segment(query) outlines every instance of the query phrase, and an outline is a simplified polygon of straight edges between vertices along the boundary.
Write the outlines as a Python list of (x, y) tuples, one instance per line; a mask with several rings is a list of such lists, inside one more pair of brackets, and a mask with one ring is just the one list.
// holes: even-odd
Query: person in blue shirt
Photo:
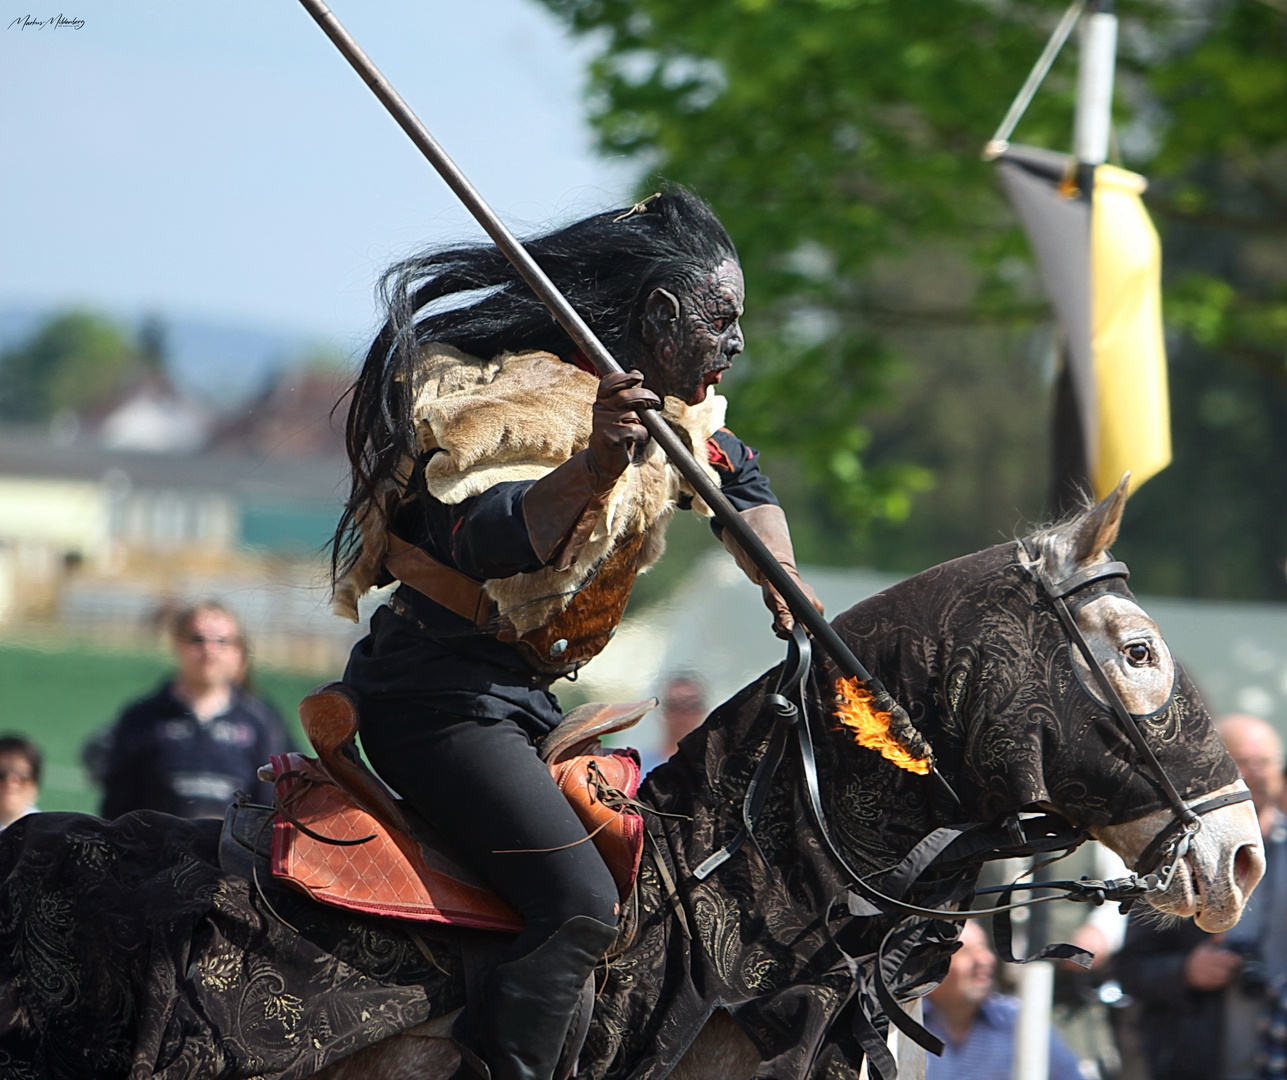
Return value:
[[(1019, 1000), (995, 991), (996, 956), (977, 921), (966, 922), (961, 933), (961, 948), (953, 955), (948, 974), (940, 985), (925, 998), (925, 1025), (946, 1044), (942, 1056), (928, 1055), (925, 1080), (1008, 1080), (1012, 1073)], [(1049, 1053), (1049, 1080), (1083, 1080), (1077, 1059), (1052, 1029)]]

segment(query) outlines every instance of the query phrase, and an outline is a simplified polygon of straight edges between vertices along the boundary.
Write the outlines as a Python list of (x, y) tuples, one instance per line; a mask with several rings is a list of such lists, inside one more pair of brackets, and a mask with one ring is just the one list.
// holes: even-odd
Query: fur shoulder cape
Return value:
[[(433, 453), (424, 471), (429, 492), (445, 504), (455, 505), (501, 482), (540, 479), (588, 445), (598, 379), (545, 351), (504, 354), (483, 362), (446, 345), (430, 344), (421, 351), (416, 377), (413, 412), (418, 449)], [(618, 479), (604, 514), (575, 564), (561, 572), (549, 568), (483, 583), (504, 616), (520, 631), (538, 628), (559, 612), (620, 540), (643, 533), (645, 538), (641, 569), (653, 564), (664, 550), (664, 530), (681, 494), (690, 497), (697, 512), (711, 515), (653, 441), (639, 460)], [(705, 443), (723, 424), (727, 400), (710, 392), (702, 403), (693, 407), (669, 396), (661, 413), (718, 485), (718, 476), (707, 463)], [(360, 560), (335, 589), (335, 612), (357, 621), (357, 601), (378, 578), (387, 548), (382, 516), (363, 513), (364, 548)], [(379, 529), (365, 527), (379, 517)]]

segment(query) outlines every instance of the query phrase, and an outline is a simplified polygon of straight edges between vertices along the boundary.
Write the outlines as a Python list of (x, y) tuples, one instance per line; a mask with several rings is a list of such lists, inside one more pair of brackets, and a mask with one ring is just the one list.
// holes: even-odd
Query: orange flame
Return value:
[(877, 751), (883, 757), (898, 767), (918, 775), (928, 775), (931, 765), (930, 761), (916, 758), (891, 736), (889, 731), (890, 715), (872, 708), (873, 695), (859, 679), (837, 679), (837, 703), (836, 714), (841, 723), (855, 733), (856, 741), (865, 748)]

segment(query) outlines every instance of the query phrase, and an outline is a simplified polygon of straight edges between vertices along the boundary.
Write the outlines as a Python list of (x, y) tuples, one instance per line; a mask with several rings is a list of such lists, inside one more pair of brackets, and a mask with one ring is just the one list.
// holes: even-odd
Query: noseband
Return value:
[[(1165, 892), (1171, 885), (1180, 863), (1189, 850), (1193, 837), (1201, 830), (1201, 817), (1215, 810), (1251, 799), (1250, 790), (1227, 793), (1191, 806), (1182, 798), (1146, 740), (1137, 720), (1128, 710), (1097, 659), (1068, 606), (1066, 598), (1097, 581), (1113, 578), (1129, 578), (1129, 570), (1123, 562), (1111, 560), (1082, 569), (1056, 583), (1044, 570), (1030, 565), (1034, 577), (1050, 602), (1068, 637), (1080, 652), (1122, 729), (1161, 788), (1172, 810), (1173, 818), (1148, 844), (1137, 861), (1135, 876), (1146, 894)], [(1034, 556), (1024, 543), (1024, 550), (1030, 556)]]

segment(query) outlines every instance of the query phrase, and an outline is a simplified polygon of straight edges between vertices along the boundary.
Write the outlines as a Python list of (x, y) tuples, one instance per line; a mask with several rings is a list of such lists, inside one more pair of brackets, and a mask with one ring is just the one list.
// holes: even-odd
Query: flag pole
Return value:
[[(1110, 142), (1118, 21), (1114, 11), (1114, 0), (1090, 0), (1080, 22), (1079, 61), (1073, 144), (1077, 186), (1086, 204), (1092, 208), (1096, 166), (1107, 161)], [(1050, 492), (1050, 516), (1057, 517), (1081, 507), (1084, 493), (1093, 490), (1095, 431), (1086, 428), (1097, 423), (1098, 418), (1086, 415), (1077, 400), (1066, 339), (1057, 345), (1062, 352), (1060, 370), (1056, 383), (1052, 424), (1052, 474)]]
[[(1094, 169), (1107, 161), (1110, 141), (1117, 33), (1114, 0), (1090, 0), (1081, 23), (1078, 79), (1073, 143), (1078, 185), (1093, 214)], [(1020, 977), (1020, 1014), (1016, 1027), (1012, 1080), (1044, 1080), (1049, 1074), (1049, 1063), (1055, 964), (1044, 959), (1025, 966)], [(1056, 392), (1053, 443), (1055, 465), (1051, 494), (1056, 512), (1072, 509), (1079, 490), (1091, 490), (1088, 436), (1073, 391), (1066, 347)], [(1044, 913), (1029, 922), (1029, 951), (1044, 946), (1049, 929)]]
[(1076, 108), (1074, 124), (1074, 153), (1079, 165), (1094, 166), (1107, 162), (1110, 137), (1118, 21), (1114, 11), (1114, 0), (1091, 0), (1088, 11), (1083, 17), (1081, 33)]

